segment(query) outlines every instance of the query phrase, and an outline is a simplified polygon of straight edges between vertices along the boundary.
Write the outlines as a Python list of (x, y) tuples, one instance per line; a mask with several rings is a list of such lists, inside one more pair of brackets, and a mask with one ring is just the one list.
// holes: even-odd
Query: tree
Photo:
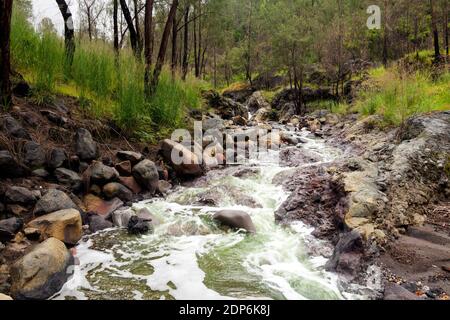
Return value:
[(162, 36), (158, 55), (157, 60), (151, 81), (149, 91), (149, 95), (153, 95), (158, 85), (159, 81), (159, 77), (161, 73), (164, 63), (170, 35), (173, 23), (175, 19), (179, 1), (177, 0), (173, 0), (172, 5), (171, 5), (167, 19)]
[(47, 17), (44, 17), (39, 24), (38, 29), (41, 33), (51, 33), (56, 34), (57, 32), (55, 27), (51, 19)]
[(119, 52), (119, 38), (118, 19), (118, 0), (113, 0), (113, 32), (114, 44), (114, 48), (117, 55)]
[(438, 62), (440, 59), (440, 53), (439, 36), (437, 26), (437, 19), (436, 14), (434, 8), (434, 0), (430, 0), (430, 4), (431, 22), (431, 26), (433, 38), (434, 50), (434, 54), (435, 62)]
[(189, 46), (189, 21), (190, 5), (188, 2), (185, 7), (184, 16), (184, 26), (183, 47), (182, 68), (182, 79), (185, 80), (188, 72), (188, 68)]
[(138, 38), (136, 30), (129, 9), (125, 0), (120, 0), (120, 3), (122, 11), (126, 21), (128, 30), (130, 35), (130, 40), (132, 49), (136, 57), (139, 57), (139, 49)]
[(65, 0), (56, 0), (57, 3), (64, 21), (65, 48), (66, 58), (66, 62), (68, 66), (71, 66), (72, 64), (76, 46), (75, 47), (74, 32), (74, 25), (73, 21), (72, 14)]
[(79, 4), (81, 13), (86, 18), (87, 30), (90, 42), (97, 34), (97, 21), (102, 13), (105, 7), (105, 3), (103, 1), (91, 0), (79, 0)]
[(8, 108), (12, 102), (11, 91), (10, 74), (11, 70), (10, 59), (10, 42), (11, 20), (13, 0), (2, 0), (0, 3), (0, 48), (0, 104)]
[(144, 83), (146, 95), (149, 96), (151, 95), (151, 86), (150, 77), (152, 61), (152, 53), (153, 31), (153, 12), (154, 0), (146, 0), (145, 8), (144, 35), (144, 45), (145, 47), (144, 52), (145, 68)]

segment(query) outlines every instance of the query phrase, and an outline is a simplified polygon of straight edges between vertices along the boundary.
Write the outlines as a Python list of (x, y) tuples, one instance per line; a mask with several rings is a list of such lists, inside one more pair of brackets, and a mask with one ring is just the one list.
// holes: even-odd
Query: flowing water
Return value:
[[(139, 237), (129, 236), (124, 229), (109, 230), (86, 237), (76, 249), (80, 264), (75, 268), (74, 275), (55, 298), (60, 299), (283, 299), (342, 299), (355, 297), (340, 291), (337, 276), (323, 270), (326, 258), (308, 255), (308, 246), (327, 246), (310, 235), (313, 230), (299, 222), (286, 226), (276, 225), (273, 213), (289, 195), (281, 187), (272, 183), (273, 178), (281, 172), (291, 168), (281, 167), (277, 162), (278, 152), (274, 152), (269, 159), (247, 166), (251, 169), (249, 173), (242, 175), (233, 174), (245, 166), (212, 171), (189, 187), (180, 187), (165, 199), (158, 199), (135, 204), (134, 209), (147, 208), (162, 222), (155, 228), (154, 234)], [(250, 235), (243, 232), (224, 228), (213, 221), (212, 216), (216, 211), (225, 209), (244, 210), (250, 214), (257, 230), (256, 234)], [(307, 139), (308, 132), (297, 133), (307, 141), (301, 147), (320, 155), (322, 162), (332, 161), (338, 154), (337, 150), (328, 147), (319, 139)], [(215, 207), (198, 204), (198, 199), (207, 194), (216, 199)]]

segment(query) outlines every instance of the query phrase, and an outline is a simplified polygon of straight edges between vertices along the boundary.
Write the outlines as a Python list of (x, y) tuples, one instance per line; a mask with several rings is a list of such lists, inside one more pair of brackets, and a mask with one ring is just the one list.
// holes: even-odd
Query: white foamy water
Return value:
[[(265, 161), (264, 165), (258, 164), (252, 166), (256, 173), (240, 178), (234, 176), (227, 169), (210, 172), (206, 186), (188, 188), (180, 187), (165, 200), (160, 199), (134, 204), (136, 210), (146, 207), (161, 220), (161, 224), (156, 226), (154, 234), (138, 237), (128, 236), (125, 230), (110, 230), (86, 237), (76, 249), (80, 264), (75, 269), (74, 276), (54, 299), (196, 299), (200, 300), (221, 299), (342, 299), (349, 296), (340, 292), (336, 276), (323, 270), (326, 258), (320, 256), (312, 257), (307, 254), (307, 246), (320, 241), (311, 236), (312, 229), (297, 221), (290, 226), (280, 226), (275, 223), (274, 213), (289, 195), (280, 187), (271, 182), (278, 173), (291, 168), (283, 168)], [(257, 230), (256, 235), (249, 235), (239, 231), (225, 229), (215, 223), (212, 218), (214, 212), (225, 209), (244, 210), (250, 214)], [(338, 151), (326, 147), (321, 140), (307, 139), (302, 147), (320, 154), (323, 162), (332, 161)], [(219, 207), (199, 205), (196, 196), (209, 191), (218, 192)], [(237, 199), (243, 196), (253, 199), (256, 208), (236, 205)], [(308, 132), (297, 133), (305, 138)]]

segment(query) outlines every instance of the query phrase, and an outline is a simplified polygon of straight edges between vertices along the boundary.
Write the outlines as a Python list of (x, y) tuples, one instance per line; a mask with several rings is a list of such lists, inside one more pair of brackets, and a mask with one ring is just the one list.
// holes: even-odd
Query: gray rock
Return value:
[(270, 105), (263, 96), (261, 92), (257, 91), (252, 94), (247, 103), (249, 112), (254, 113), (263, 108), (265, 109), (269, 109), (270, 111)]
[(219, 130), (223, 130), (225, 127), (224, 122), (225, 121), (219, 118), (210, 118), (208, 119), (204, 119), (202, 122), (202, 128), (204, 132), (215, 129)]
[(119, 174), (115, 168), (109, 167), (100, 162), (94, 162), (94, 164), (90, 166), (89, 171), (90, 169), (90, 182), (95, 184), (102, 185), (103, 185), (110, 182), (117, 181), (119, 177)]
[(32, 170), (32, 175), (36, 177), (42, 178), (43, 179), (47, 179), (50, 175), (48, 171), (44, 169), (37, 169), (33, 171)]
[(138, 217), (139, 216), (132, 216), (129, 221), (127, 228), (129, 233), (133, 235), (147, 234), (148, 233), (153, 231), (153, 227), (150, 221), (147, 221)]
[(107, 220), (103, 217), (96, 214), (90, 214), (88, 218), (89, 230), (93, 233), (107, 229), (109, 229), (113, 227), (113, 223)]
[(81, 160), (85, 160), (87, 161), (92, 160), (97, 158), (97, 145), (93, 139), (91, 134), (87, 129), (81, 128), (77, 130), (75, 137), (75, 149), (77, 154)]
[(147, 189), (151, 192), (154, 193), (158, 185), (159, 178), (159, 174), (155, 164), (149, 160), (144, 160), (133, 167), (132, 171), (132, 175), (141, 186)]
[(112, 213), (112, 218), (113, 224), (117, 227), (124, 228), (122, 227), (127, 227), (129, 222), (130, 218), (135, 215), (133, 211), (129, 208), (128, 209), (122, 210), (117, 210)]
[(11, 204), (31, 205), (35, 203), (37, 199), (36, 195), (31, 191), (23, 187), (13, 186), (9, 186), (11, 187), (8, 187), (5, 193), (5, 199), (6, 203)]
[(18, 218), (14, 217), (4, 220), (0, 220), (0, 242), (7, 242), (13, 239), (14, 238), (16, 233), (22, 229), (23, 225), (23, 221)]
[(25, 166), (16, 161), (16, 159), (11, 155), (9, 151), (3, 149), (0, 153), (0, 177), (15, 178), (22, 177), (26, 176), (30, 174), (30, 170)]
[(49, 189), (37, 203), (34, 209), (33, 213), (37, 216), (43, 215), (51, 213), (65, 209), (79, 209), (76, 205), (67, 194), (59, 190), (53, 189)]
[(57, 168), (54, 173), (56, 177), (58, 182), (62, 185), (68, 188), (73, 192), (77, 192), (81, 190), (83, 185), (82, 178), (75, 172), (68, 169), (62, 168)]
[(54, 169), (58, 168), (63, 166), (64, 162), (67, 161), (67, 155), (64, 149), (60, 148), (54, 148), (51, 152), (48, 159), (47, 164), (49, 168)]
[(128, 188), (123, 185), (119, 183), (112, 182), (107, 184), (103, 187), (103, 193), (106, 197), (108, 199), (118, 198), (125, 202), (130, 201), (133, 199), (133, 193)]
[(24, 161), (27, 166), (33, 169), (42, 167), (45, 163), (45, 153), (42, 147), (37, 143), (33, 141), (29, 141), (25, 143), (24, 148)]
[(388, 283), (385, 284), (384, 300), (392, 300), (396, 301), (407, 300), (424, 300), (414, 294), (401, 286), (393, 283)]
[(116, 155), (119, 160), (122, 161), (130, 161), (132, 165), (134, 165), (138, 163), (142, 160), (143, 160), (143, 157), (141, 153), (129, 151), (118, 151)]
[(233, 228), (244, 229), (251, 233), (256, 233), (256, 229), (252, 221), (251, 217), (247, 213), (243, 211), (233, 210), (225, 210), (215, 213), (213, 216), (214, 219), (217, 220), (223, 224), (229, 226)]
[(9, 135), (16, 138), (30, 140), (31, 138), (28, 132), (22, 126), (17, 120), (10, 116), (5, 116), (7, 117), (3, 118), (2, 125), (3, 130)]

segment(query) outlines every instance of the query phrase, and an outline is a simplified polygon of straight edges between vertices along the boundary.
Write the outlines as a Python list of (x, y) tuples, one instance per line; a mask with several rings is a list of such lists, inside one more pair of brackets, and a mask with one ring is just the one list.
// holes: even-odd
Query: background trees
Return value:
[(12, 6), (13, 0), (2, 0), (0, 3), (0, 69), (0, 105), (4, 106), (9, 107), (11, 103), (11, 90), (10, 75), (11, 71), (10, 60), (10, 34), (11, 26)]

